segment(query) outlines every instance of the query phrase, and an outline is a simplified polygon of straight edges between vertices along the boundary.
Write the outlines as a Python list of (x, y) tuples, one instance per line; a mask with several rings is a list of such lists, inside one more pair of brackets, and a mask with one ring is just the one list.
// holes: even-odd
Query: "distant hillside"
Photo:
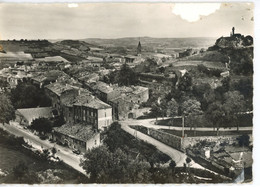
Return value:
[(37, 49), (44, 49), (52, 46), (52, 43), (51, 43), (46, 40), (0, 40), (0, 44), (2, 49), (7, 52), (12, 52), (29, 51), (35, 51)]
[(140, 38), (140, 40), (143, 48), (144, 47), (153, 47), (154, 49), (167, 48), (177, 49), (184, 48), (182, 49), (191, 48), (208, 48), (208, 47), (213, 45), (216, 39), (217, 38), (161, 38), (141, 37), (142, 38), (135, 37), (129, 38), (108, 39), (92, 38), (94, 39), (87, 39), (81, 40), (92, 44), (99, 45), (107, 47), (137, 47)]

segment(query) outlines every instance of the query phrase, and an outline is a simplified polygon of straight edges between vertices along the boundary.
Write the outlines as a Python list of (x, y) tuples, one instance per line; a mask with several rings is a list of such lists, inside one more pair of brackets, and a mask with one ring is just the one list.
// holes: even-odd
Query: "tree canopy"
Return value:
[(47, 133), (51, 132), (52, 128), (52, 122), (46, 118), (38, 118), (34, 120), (33, 120), (31, 125), (30, 128), (35, 130), (39, 132), (40, 133)]
[(7, 123), (11, 120), (15, 118), (15, 113), (14, 108), (9, 98), (4, 94), (0, 94), (0, 123)]
[(22, 108), (32, 108), (40, 106), (43, 107), (49, 106), (51, 105), (51, 101), (45, 94), (43, 90), (38, 88), (30, 83), (26, 82), (20, 82), (17, 86), (17, 87), (11, 90), (11, 100), (13, 104), (15, 109)]
[(90, 175), (90, 181), (98, 183), (148, 183), (151, 179), (151, 175), (148, 171), (149, 163), (138, 160), (129, 160), (126, 154), (120, 149), (116, 149), (115, 152), (110, 152), (106, 146), (101, 146), (99, 147), (87, 152), (85, 155), (85, 160), (81, 162), (81, 165), (86, 172)]
[(116, 81), (115, 79), (116, 83), (117, 83), (121, 86), (126, 86), (135, 85), (138, 81), (137, 75), (127, 64), (123, 64), (121, 68), (117, 74), (116, 77)]

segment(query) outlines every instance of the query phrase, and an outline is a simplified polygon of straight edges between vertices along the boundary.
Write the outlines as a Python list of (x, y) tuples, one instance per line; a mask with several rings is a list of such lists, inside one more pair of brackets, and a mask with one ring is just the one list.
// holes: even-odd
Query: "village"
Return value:
[[(234, 27), (229, 36), (219, 38), (212, 47), (196, 49), (188, 48), (171, 52), (166, 48), (161, 51), (148, 49), (140, 37), (134, 47), (117, 53), (111, 48), (76, 40), (65, 40), (52, 43), (46, 40), (16, 40), (0, 41), (1, 48), (0, 59), (1, 94), (5, 94), (10, 99), (9, 103), (15, 110), (15, 116), (6, 115), (1, 122), (5, 123), (2, 128), (8, 131), (8, 125), (18, 127), (22, 131), (38, 136), (39, 141), (49, 142), (53, 145), (67, 148), (74, 157), (82, 158), (85, 153), (103, 145), (108, 131), (115, 123), (121, 125), (121, 129), (135, 137), (153, 145), (160, 151), (171, 157), (177, 167), (187, 166), (193, 168), (200, 168), (226, 176), (225, 181), (244, 180), (250, 181), (252, 177), (252, 86), (250, 63), (252, 61), (253, 37), (235, 33)], [(245, 54), (248, 58), (237, 62), (241, 53)], [(159, 143), (170, 147), (169, 150), (164, 149)], [(242, 72), (243, 67), (247, 67), (247, 72)], [(244, 85), (250, 90), (244, 91)], [(231, 56), (235, 50), (236, 55)]]

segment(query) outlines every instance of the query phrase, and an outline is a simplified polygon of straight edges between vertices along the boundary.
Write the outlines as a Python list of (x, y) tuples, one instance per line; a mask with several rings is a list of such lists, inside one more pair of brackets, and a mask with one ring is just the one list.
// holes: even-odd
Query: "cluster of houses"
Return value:
[[(23, 126), (30, 126), (33, 121), (38, 118), (46, 118), (51, 119), (61, 115), (66, 123), (59, 127), (54, 127), (51, 135), (52, 139), (58, 143), (68, 146), (72, 149), (76, 149), (82, 152), (100, 145), (100, 132), (105, 130), (111, 125), (114, 120), (119, 120), (137, 117), (147, 110), (139, 108), (141, 104), (149, 99), (149, 93), (148, 88), (140, 86), (122, 87), (115, 85), (109, 85), (103, 82), (99, 81), (100, 73), (90, 72), (82, 72), (75, 75), (79, 77), (72, 77), (62, 71), (61, 64), (65, 66), (70, 65), (67, 60), (59, 56), (53, 57), (46, 57), (34, 59), (30, 58), (19, 63), (19, 57), (12, 59), (13, 64), (11, 67), (3, 68), (0, 73), (1, 77), (5, 78), (12, 88), (16, 87), (19, 81), (29, 81), (40, 89), (43, 89), (46, 94), (52, 101), (52, 106), (48, 107), (28, 108), (16, 110), (16, 121)], [(97, 57), (89, 57), (86, 63), (93, 62), (92, 65), (101, 69), (103, 69), (98, 65), (102, 59)]]
[[(52, 100), (52, 107), (43, 107), (24, 109), (17, 109), (16, 114), (16, 121), (25, 126), (30, 126), (33, 120), (41, 117), (48, 118), (53, 118), (59, 116), (64, 118), (65, 124), (59, 127), (53, 127), (52, 137), (55, 141), (74, 149), (84, 151), (100, 145), (100, 132), (105, 130), (110, 126), (113, 121), (137, 118), (142, 115), (149, 112), (150, 108), (144, 108), (140, 106), (149, 99), (149, 88), (141, 86), (127, 86), (110, 85), (100, 81), (100, 77), (106, 75), (112, 71), (103, 67), (104, 62), (115, 64), (115, 69), (117, 63), (119, 68), (123, 63), (132, 64), (142, 63), (145, 59), (141, 56), (141, 43), (139, 42), (136, 55), (128, 55), (124, 56), (112, 54), (108, 55), (103, 55), (103, 49), (99, 48), (92, 48), (88, 51), (88, 55), (85, 59), (74, 64), (60, 56), (41, 56), (33, 58), (31, 54), (2, 54), (2, 60), (12, 61), (12, 66), (1, 69), (0, 76), (5, 78), (12, 88), (16, 87), (19, 81), (29, 81), (40, 89), (43, 89), (47, 96)], [(172, 57), (165, 55), (157, 55), (158, 60)], [(77, 72), (69, 75), (63, 71), (67, 69)]]

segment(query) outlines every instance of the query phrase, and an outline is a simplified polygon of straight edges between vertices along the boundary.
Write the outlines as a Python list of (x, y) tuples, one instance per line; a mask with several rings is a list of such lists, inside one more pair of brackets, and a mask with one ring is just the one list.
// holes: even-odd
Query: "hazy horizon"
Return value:
[(217, 38), (223, 36), (228, 36), (233, 26), (236, 28), (235, 32), (245, 35), (250, 35), (254, 36), (254, 10), (254, 3), (77, 3), (42, 4), (30, 3), (0, 3), (0, 15), (2, 19), (0, 19), (0, 39), (7, 40), (18, 39), (37, 39), (60, 40), (70, 39), (75, 40), (81, 40), (93, 38), (108, 39), (116, 39), (134, 37), (169, 38), (191, 38), (204, 37)]

